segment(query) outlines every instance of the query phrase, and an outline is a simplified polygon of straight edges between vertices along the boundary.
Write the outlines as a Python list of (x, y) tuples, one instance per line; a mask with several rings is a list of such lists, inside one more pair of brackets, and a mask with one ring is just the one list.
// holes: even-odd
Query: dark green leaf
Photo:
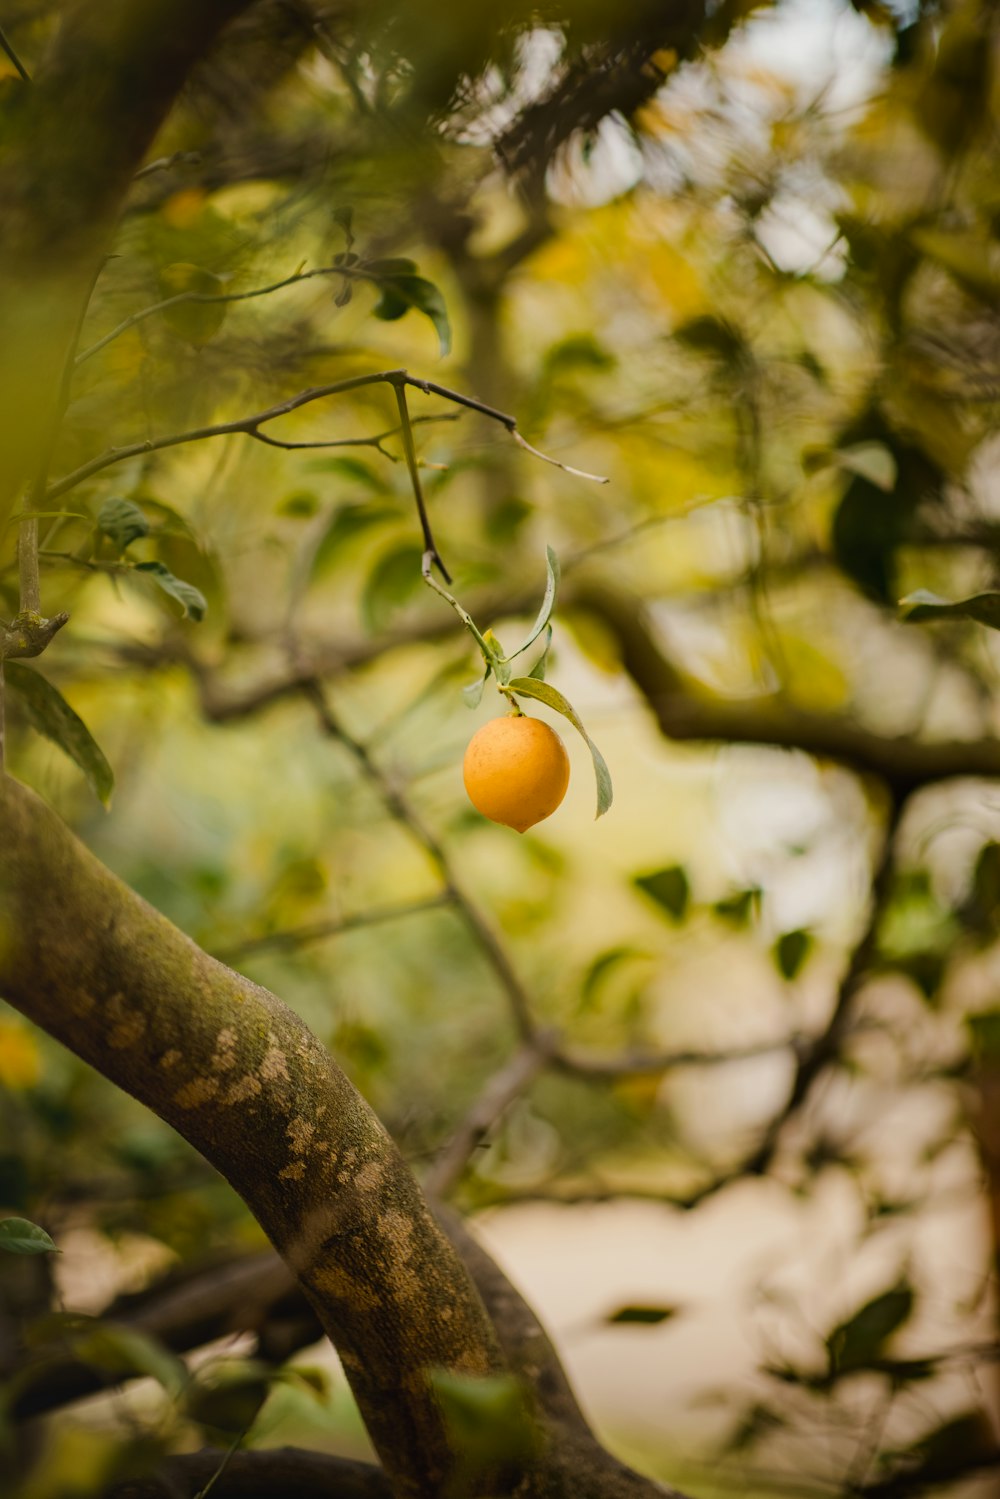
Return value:
[(230, 1438), (238, 1436), (249, 1429), (270, 1393), (276, 1372), (267, 1365), (253, 1360), (235, 1361), (210, 1371), (209, 1381), (190, 1386), (186, 1400), (187, 1412), (190, 1418), (209, 1431)]
[(162, 562), (153, 561), (136, 564), (136, 571), (150, 577), (161, 590), (181, 605), (183, 617), (199, 622), (204, 618), (207, 608), (207, 602), (201, 591), (189, 583), (176, 577)]
[(73, 1354), (88, 1364), (113, 1375), (151, 1377), (174, 1397), (181, 1393), (187, 1381), (187, 1371), (184, 1363), (154, 1338), (135, 1329), (104, 1321), (93, 1324), (83, 1336), (73, 1339)]
[(551, 546), (546, 546), (546, 587), (540, 610), (528, 635), (521, 645), (511, 653), (510, 660), (523, 653), (541, 634), (548, 624), (555, 604), (560, 572), (558, 558)]
[(868, 1367), (880, 1356), (887, 1341), (910, 1317), (914, 1303), (914, 1294), (911, 1286), (904, 1281), (865, 1304), (857, 1313), (834, 1329), (826, 1340), (831, 1372), (843, 1373)]
[(902, 1457), (907, 1493), (917, 1494), (923, 1486), (939, 1485), (950, 1478), (958, 1478), (973, 1471), (977, 1466), (996, 1463), (997, 1447), (989, 1419), (984, 1411), (971, 1411), (946, 1421), (926, 1435), (905, 1452), (896, 1454), (897, 1460)]
[(519, 677), (511, 680), (509, 685), (516, 694), (538, 700), (568, 718), (587, 743), (593, 762), (597, 787), (597, 804), (596, 817), (602, 816), (611, 806), (613, 799), (613, 790), (610, 772), (602, 755), (587, 733), (581, 720), (567, 699), (549, 684), (529, 677)]
[(1000, 629), (1000, 592), (988, 591), (957, 601), (945, 600), (926, 590), (919, 590), (900, 601), (904, 620), (912, 623), (945, 619), (971, 619), (994, 629)]
[(46, 1231), (28, 1220), (18, 1217), (6, 1217), (0, 1221), (0, 1250), (17, 1255), (37, 1255), (42, 1253), (59, 1252), (56, 1245)]
[(376, 278), (404, 276), (408, 277), (417, 271), (417, 264), (411, 259), (400, 257), (389, 257), (364, 262), (364, 272)]
[(386, 321), (394, 321), (401, 317), (411, 308), (419, 310), (431, 321), (437, 331), (442, 358), (451, 350), (451, 332), (447, 309), (442, 294), (432, 282), (420, 276), (404, 274), (376, 280), (381, 292), (380, 299), (373, 310), (376, 317)]
[(106, 807), (109, 803), (114, 784), (113, 772), (103, 753), (83, 722), (54, 686), (37, 671), (19, 662), (11, 661), (5, 665), (6, 681), (22, 701), (32, 726), (66, 753), (81, 770), (97, 796)]
[(745, 890), (739, 891), (715, 903), (712, 909), (719, 918), (737, 927), (746, 927), (759, 913), (762, 892), (759, 887), (751, 887)]
[(682, 921), (688, 909), (690, 897), (690, 885), (685, 868), (681, 865), (672, 865), (650, 874), (637, 876), (634, 880), (635, 885), (678, 922)]
[(736, 362), (747, 355), (747, 346), (739, 329), (725, 319), (710, 315), (703, 315), (686, 322), (674, 330), (674, 338), (696, 352), (712, 355), (726, 362)]
[(422, 552), (420, 548), (411, 544), (404, 544), (385, 553), (379, 558), (366, 579), (361, 600), (362, 615), (368, 630), (374, 633), (384, 628), (395, 611), (415, 594), (421, 584), (421, 570)]
[(148, 535), (150, 530), (149, 522), (141, 509), (134, 503), (122, 497), (111, 497), (101, 506), (97, 519), (98, 530), (109, 538), (121, 554), (134, 541)]
[(633, 1305), (629, 1304), (622, 1307), (613, 1313), (607, 1315), (604, 1320), (608, 1323), (613, 1324), (658, 1325), (678, 1315), (680, 1309), (674, 1306)]
[(806, 960), (815, 941), (811, 933), (803, 929), (796, 929), (780, 935), (773, 946), (772, 952), (776, 966), (784, 979), (790, 981), (796, 977)]

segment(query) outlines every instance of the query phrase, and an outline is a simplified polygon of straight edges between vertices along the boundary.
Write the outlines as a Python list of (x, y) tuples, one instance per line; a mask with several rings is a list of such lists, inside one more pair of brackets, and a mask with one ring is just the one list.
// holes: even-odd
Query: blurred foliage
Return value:
[[(786, 1102), (796, 1046), (822, 1031), (865, 928), (886, 798), (837, 759), (772, 749), (670, 745), (603, 595), (638, 605), (664, 663), (661, 699), (798, 715), (906, 744), (996, 737), (998, 539), (1000, 216), (997, 12), (987, 3), (721, 4), (711, 14), (591, 1), (564, 7), (367, 6), (358, 25), (297, 25), (290, 8), (262, 6), (192, 81), (137, 182), (91, 303), (51, 472), (54, 483), (113, 448), (133, 451), (48, 500), (41, 518), (44, 608), (73, 616), (41, 662), (9, 672), (10, 767), (52, 799), (105, 861), (198, 941), (282, 995), (328, 1043), (422, 1171), (511, 1052), (516, 1025), (467, 905), (499, 932), (541, 1027), (557, 1027), (584, 1057), (722, 1054), (722, 1062), (588, 1075), (546, 1069), (511, 1104), (455, 1189), (463, 1208), (640, 1197), (690, 1207), (742, 1170)], [(699, 1436), (682, 1410), (663, 1420), (649, 1465), (700, 1493), (915, 1493), (998, 1462), (982, 1371), (996, 1352), (988, 1234), (952, 1284), (935, 1263), (934, 1214), (1000, 1188), (995, 1119), (1000, 816), (987, 783), (928, 785), (908, 805), (850, 1017), (822, 1056), (823, 1078), (775, 1149), (772, 1189), (799, 1203), (837, 1198), (844, 1268), (768, 1265), (745, 1317), (759, 1355), (752, 1379), (732, 1378)], [(176, 1136), (10, 1012), (0, 1016), (0, 1212), (43, 1224), (63, 1253), (25, 1289), (25, 1265), (0, 1256), (0, 1349), (15, 1397), (18, 1338), (46, 1338), (101, 1369), (152, 1376), (161, 1394), (60, 1426), (40, 1454), (0, 1421), (22, 1499), (95, 1492), (198, 1440), (287, 1441), (299, 1422), (333, 1447), (356, 1438), (346, 1396), (255, 1350), (186, 1371), (158, 1341), (127, 1339), (111, 1320), (48, 1323), (54, 1274), (69, 1313), (98, 1312), (73, 1261), (95, 1234), (107, 1265), (140, 1279), (261, 1243), (243, 1208)], [(463, 801), (459, 764), (471, 729), (500, 706), (490, 695), (471, 717), (459, 693), (479, 663), (420, 577), (421, 542), (391, 390), (376, 384), (303, 406), (260, 428), (278, 447), (240, 431), (175, 446), (144, 446), (175, 433), (242, 420), (310, 387), (401, 367), (510, 412), (533, 445), (612, 484), (591, 486), (518, 450), (502, 427), (432, 394), (410, 393), (422, 483), (457, 595), (503, 636), (531, 624), (550, 543), (565, 573), (548, 673), (593, 727), (616, 777), (616, 808), (595, 827), (589, 762), (580, 746), (563, 809), (522, 839), (483, 822)], [(607, 1320), (630, 1339), (681, 1336), (689, 1313), (641, 1288)], [(451, 1417), (473, 1432), (471, 1461), (493, 1462), (484, 1399), (521, 1421), (518, 1391), (450, 1389)], [(35, 66), (60, 6), (23, 0), (3, 20), (20, 55)], [(302, 663), (317, 663), (351, 742), (322, 736), (292, 680)], [(14, 526), (0, 549), (0, 613), (17, 611)], [(0, 124), (21, 86), (13, 67), (0, 78)]]

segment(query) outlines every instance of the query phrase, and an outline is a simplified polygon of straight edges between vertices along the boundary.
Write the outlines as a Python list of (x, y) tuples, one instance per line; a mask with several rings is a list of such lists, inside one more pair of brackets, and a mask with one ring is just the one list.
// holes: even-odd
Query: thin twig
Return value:
[(46, 501), (52, 501), (104, 469), (137, 456), (214, 437), (241, 433), (254, 436), (260, 426), (317, 401), (377, 384), (406, 385), (429, 394), (437, 394), (453, 403), (479, 412), (497, 421), (528, 451), (565, 471), (600, 482), (607, 480), (568, 467), (527, 444), (517, 431), (516, 418), (443, 386), (411, 377), (404, 368), (353, 377), (321, 386), (309, 388), (264, 411), (232, 421), (208, 425), (111, 449), (81, 465), (50, 486), (45, 495)]
[[(98, 340), (76, 356), (74, 364), (78, 367), (130, 329), (146, 319), (176, 306), (190, 303), (201, 304), (224, 304), (257, 298), (317, 277), (340, 276), (358, 279), (360, 275), (353, 267), (331, 265), (295, 273), (267, 286), (242, 292), (226, 293), (199, 293), (191, 291), (181, 291), (139, 310), (123, 320)], [(153, 163), (142, 171), (149, 172), (158, 164)], [(164, 159), (163, 165), (168, 165), (171, 159)]]
[(0, 26), (0, 47), (13, 65), (24, 82), (31, 83), (30, 75), (18, 56), (2, 28)]
[(438, 838), (426, 825), (406, 797), (374, 761), (367, 748), (346, 730), (330, 708), (320, 682), (314, 677), (303, 682), (300, 689), (313, 706), (323, 730), (348, 750), (372, 785), (376, 788), (388, 811), (407, 829), (428, 855), (441, 878), (443, 889), (478, 947), (492, 968), (507, 998), (514, 1023), (523, 1040), (533, 1044), (536, 1034), (529, 996), (512, 965), (504, 947), (485, 916), (457, 879), (450, 858)]
[(482, 1145), (503, 1115), (548, 1063), (547, 1055), (535, 1044), (523, 1043), (502, 1068), (491, 1076), (451, 1137), (440, 1151), (423, 1182), (425, 1192), (432, 1198), (444, 1198), (451, 1192), (477, 1148)]
[(295, 949), (371, 926), (440, 908), (451, 903), (450, 894), (442, 892), (420, 900), (375, 908), (338, 919), (279, 930), (249, 939), (214, 954), (219, 961), (231, 964), (248, 955), (270, 949)]
[(432, 533), (419, 473), (417, 458), (406, 399), (404, 383), (400, 381), (393, 384), (400, 420), (400, 427), (405, 457), (424, 540), (425, 558), (429, 555), (447, 584), (451, 583), (452, 579), (440, 555)]

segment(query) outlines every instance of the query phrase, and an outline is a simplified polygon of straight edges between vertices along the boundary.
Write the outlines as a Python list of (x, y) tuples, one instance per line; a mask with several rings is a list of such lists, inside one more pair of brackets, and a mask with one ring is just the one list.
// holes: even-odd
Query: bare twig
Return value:
[(31, 83), (31, 77), (20, 59), (2, 28), (0, 26), (0, 48), (6, 55), (24, 82)]
[[(297, 1499), (391, 1499), (393, 1489), (382, 1470), (370, 1464), (299, 1449), (283, 1448), (261, 1451), (244, 1451), (235, 1454), (226, 1464), (226, 1471), (212, 1489), (215, 1499), (274, 1499), (274, 1495), (295, 1495)], [(159, 1472), (151, 1477), (129, 1479), (105, 1491), (104, 1499), (193, 1499), (219, 1469), (225, 1453), (205, 1448), (199, 1452), (165, 1457)]]
[(504, 1066), (490, 1077), (454, 1133), (436, 1157), (423, 1183), (425, 1191), (431, 1198), (445, 1198), (454, 1188), (471, 1157), (489, 1136), (504, 1113), (547, 1065), (548, 1059), (541, 1047), (531, 1043), (523, 1043)]
[[(436, 394), (458, 405), (475, 410), (499, 422), (522, 446), (526, 446), (517, 431), (517, 419), (440, 385), (411, 377), (405, 369), (395, 369), (346, 379), (321, 386), (309, 388), (261, 412), (228, 422), (218, 423), (110, 449), (80, 466), (48, 487), (45, 498), (51, 501), (108, 467), (141, 455), (215, 437), (241, 433), (256, 437), (261, 426), (319, 400), (378, 384), (390, 384), (396, 387), (408, 386), (430, 394)], [(567, 472), (580, 473), (532, 448), (531, 452)]]
[[(188, 304), (224, 304), (253, 299), (268, 295), (292, 285), (319, 277), (341, 276), (349, 278), (358, 274), (351, 267), (331, 265), (298, 272), (262, 287), (243, 292), (225, 293), (199, 293), (191, 291), (179, 292), (139, 310), (123, 320), (76, 356), (75, 367), (80, 366), (123, 334), (144, 320), (179, 305)], [(143, 169), (139, 176), (172, 164), (174, 160), (184, 157), (188, 153), (175, 153), (174, 158), (166, 158)]]
[(452, 579), (440, 555), (433, 536), (428, 516), (419, 473), (417, 458), (406, 399), (404, 382), (394, 382), (394, 391), (400, 419), (400, 427), (407, 466), (423, 535), (425, 556), (429, 556), (446, 582), (450, 583)]
[(444, 893), (452, 903), (474, 941), (493, 970), (507, 998), (513, 1020), (522, 1039), (531, 1043), (536, 1035), (530, 999), (503, 946), (484, 914), (459, 881), (443, 844), (427, 826), (406, 797), (375, 761), (365, 746), (345, 729), (328, 704), (320, 682), (314, 677), (300, 683), (302, 694), (312, 703), (323, 731), (346, 748), (379, 794), (388, 810), (409, 832), (424, 849), (441, 878)]
[(371, 909), (335, 920), (320, 922), (279, 930), (246, 940), (214, 954), (219, 960), (231, 965), (247, 956), (264, 950), (297, 948), (371, 926), (440, 908), (451, 903), (451, 895), (444, 892), (420, 900)]

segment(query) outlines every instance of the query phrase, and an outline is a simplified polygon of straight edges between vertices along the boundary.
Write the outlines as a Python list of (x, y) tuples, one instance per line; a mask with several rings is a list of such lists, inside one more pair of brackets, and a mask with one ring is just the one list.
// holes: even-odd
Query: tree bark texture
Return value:
[(37, 797), (9, 777), (0, 777), (0, 993), (17, 1008), (176, 1128), (218, 1169), (242, 1196), (302, 1285), (339, 1352), (373, 1441), (400, 1495), (434, 1494), (445, 1488), (453, 1461), (444, 1420), (427, 1378), (438, 1366), (471, 1376), (500, 1372), (505, 1366), (492, 1326), (465, 1270), (434, 1221), (412, 1176), (377, 1118), (303, 1022), (272, 995), (210, 958), (102, 866)]

